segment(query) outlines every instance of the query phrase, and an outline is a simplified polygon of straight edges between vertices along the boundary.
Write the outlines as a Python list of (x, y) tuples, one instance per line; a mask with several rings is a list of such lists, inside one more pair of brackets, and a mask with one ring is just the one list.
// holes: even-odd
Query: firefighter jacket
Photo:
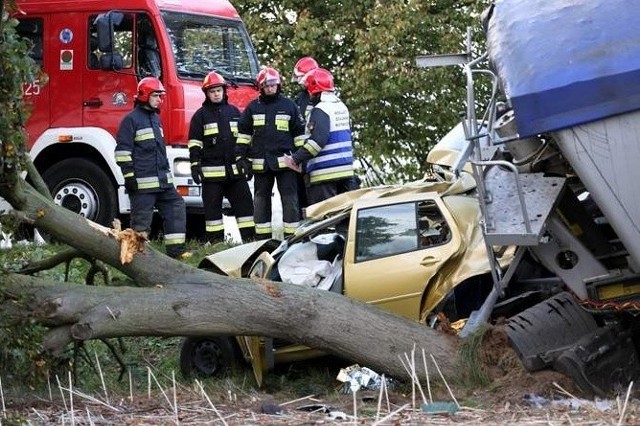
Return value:
[(133, 111), (126, 115), (121, 122), (116, 138), (115, 159), (120, 168), (125, 179), (135, 177), (138, 192), (158, 192), (173, 187), (173, 180), (168, 161), (161, 123), (158, 113), (141, 105), (136, 105)]
[(307, 120), (308, 137), (303, 146), (294, 153), (293, 158), (297, 165), (305, 162), (305, 169), (311, 184), (315, 184), (343, 179), (354, 175), (353, 166), (353, 149), (352, 145), (349, 112), (347, 108), (333, 92), (322, 92), (319, 103), (312, 109)]
[(237, 179), (241, 177), (235, 163), (236, 157), (235, 153), (237, 129), (237, 125), (240, 115), (239, 111), (235, 106), (227, 104), (226, 95), (222, 102), (216, 104), (206, 99), (201, 108), (196, 111), (191, 119), (188, 145), (191, 165), (200, 165), (204, 181), (222, 181), (228, 179)]
[(308, 117), (310, 113), (313, 108), (313, 104), (311, 102), (309, 92), (305, 89), (301, 89), (295, 97), (294, 101), (298, 107), (305, 121)]
[(238, 147), (237, 152), (239, 156), (249, 158), (252, 163), (252, 168), (255, 173), (261, 173), (268, 170), (275, 171), (287, 169), (284, 159), (284, 154), (290, 154), (298, 146), (302, 146), (306, 137), (304, 121), (295, 103), (288, 98), (278, 94), (271, 96), (261, 95), (249, 104), (241, 116), (238, 127), (239, 132), (237, 141)]

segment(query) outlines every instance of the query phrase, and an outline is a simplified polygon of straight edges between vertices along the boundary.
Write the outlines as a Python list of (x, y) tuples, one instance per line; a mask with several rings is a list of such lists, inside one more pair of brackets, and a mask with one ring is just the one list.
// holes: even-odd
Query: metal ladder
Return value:
[[(467, 52), (461, 54), (426, 56), (416, 58), (417, 67), (429, 67), (455, 65), (462, 65), (466, 78), (467, 89), (466, 113), (461, 117), (467, 143), (453, 168), (458, 177), (467, 161), (471, 164), (477, 187), (479, 206), (483, 218), (481, 222), (487, 253), (490, 263), (494, 287), (481, 308), (473, 313), (460, 335), (464, 338), (487, 321), (498, 297), (502, 295), (524, 254), (527, 246), (540, 245), (549, 218), (564, 187), (565, 178), (546, 177), (539, 173), (521, 174), (513, 163), (495, 159), (502, 145), (520, 139), (516, 133), (508, 137), (498, 137), (494, 130), (497, 108), (497, 77), (491, 70), (475, 68), (488, 58), (487, 52), (477, 58), (472, 58), (471, 30), (468, 29), (466, 38)], [(491, 97), (481, 120), (477, 120), (474, 81), (474, 74), (481, 74), (489, 77), (492, 83)], [(493, 247), (518, 245), (516, 253), (508, 269), (503, 273), (497, 258), (499, 251)], [(480, 146), (483, 140), (489, 141), (487, 146)]]

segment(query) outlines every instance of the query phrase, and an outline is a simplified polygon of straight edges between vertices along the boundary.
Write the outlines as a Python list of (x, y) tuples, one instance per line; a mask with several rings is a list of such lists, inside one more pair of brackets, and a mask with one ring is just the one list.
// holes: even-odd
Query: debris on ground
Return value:
[(430, 403), (422, 403), (421, 408), (422, 412), (430, 414), (453, 414), (459, 411), (460, 407), (454, 402), (432, 402)]
[[(382, 384), (383, 378), (376, 372), (366, 367), (362, 367), (357, 364), (341, 369), (338, 374), (337, 380), (344, 383), (343, 389), (343, 393), (354, 393), (362, 389), (375, 390), (379, 390)], [(386, 385), (391, 384), (389, 379), (383, 379), (387, 381)]]

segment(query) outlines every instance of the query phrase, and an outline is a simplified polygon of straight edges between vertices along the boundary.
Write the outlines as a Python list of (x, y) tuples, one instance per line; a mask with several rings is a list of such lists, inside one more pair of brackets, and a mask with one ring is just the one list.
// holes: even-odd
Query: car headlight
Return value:
[(187, 159), (176, 159), (174, 162), (174, 176), (179, 177), (187, 177), (191, 176), (191, 172), (190, 163)]

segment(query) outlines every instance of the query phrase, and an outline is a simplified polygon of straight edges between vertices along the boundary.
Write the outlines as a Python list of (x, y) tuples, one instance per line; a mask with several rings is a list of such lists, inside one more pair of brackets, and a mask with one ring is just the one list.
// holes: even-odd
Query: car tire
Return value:
[(180, 368), (182, 375), (186, 378), (192, 378), (196, 377), (205, 378), (212, 377), (235, 368), (238, 362), (237, 355), (231, 338), (227, 337), (186, 337), (182, 343), (180, 353)]

